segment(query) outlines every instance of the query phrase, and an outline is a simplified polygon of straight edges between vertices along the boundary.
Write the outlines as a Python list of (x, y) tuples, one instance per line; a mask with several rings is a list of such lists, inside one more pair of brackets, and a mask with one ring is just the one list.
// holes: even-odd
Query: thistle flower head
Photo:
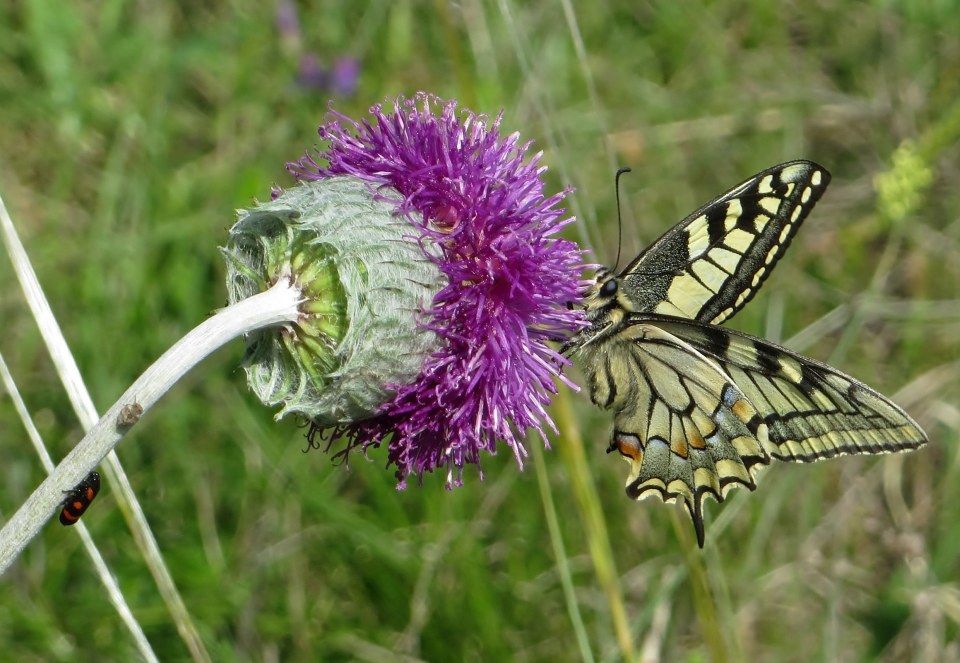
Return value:
[(447, 468), (449, 485), (460, 485), (465, 464), (479, 464), (481, 451), (495, 452), (498, 439), (509, 446), (520, 463), (526, 454), (521, 438), (527, 429), (536, 430), (546, 442), (544, 427), (554, 428), (545, 410), (565, 361), (546, 341), (565, 337), (583, 325), (579, 311), (567, 305), (579, 299), (583, 258), (576, 245), (556, 236), (568, 221), (559, 205), (565, 193), (544, 197), (540, 153), (528, 158), (529, 143), (521, 143), (517, 134), (500, 137), (500, 115), (493, 119), (458, 109), (456, 103), (420, 93), (412, 99), (399, 98), (386, 107), (374, 105), (367, 120), (355, 121), (332, 111), (318, 133), (327, 144), (325, 150), (287, 165), (302, 183), (321, 183), (335, 177), (364, 182), (371, 198), (391, 206), (393, 216), (409, 224), (405, 241), (439, 272), (429, 296), (422, 289), (412, 331), (431, 340), (418, 348), (419, 368), (414, 376), (400, 379), (383, 375), (386, 397), (371, 416), (334, 420), (314, 417), (311, 435), (327, 433), (348, 438), (347, 450), (388, 444), (388, 455), (402, 487), (408, 475)]

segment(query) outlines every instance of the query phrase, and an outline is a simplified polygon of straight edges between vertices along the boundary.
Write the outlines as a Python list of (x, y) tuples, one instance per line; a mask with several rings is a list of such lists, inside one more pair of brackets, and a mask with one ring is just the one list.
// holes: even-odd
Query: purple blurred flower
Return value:
[(334, 63), (332, 69), (328, 70), (323, 67), (315, 54), (307, 53), (300, 57), (297, 76), (297, 84), (302, 88), (322, 91), (327, 90), (337, 96), (346, 97), (355, 94), (359, 81), (360, 65), (357, 59), (350, 57), (340, 57)]
[(321, 66), (318, 57), (310, 52), (301, 56), (299, 60), (298, 70), (296, 80), (298, 86), (309, 89), (318, 90), (323, 90), (328, 87), (330, 80), (329, 72)]
[(349, 96), (353, 95), (357, 88), (359, 79), (360, 69), (359, 61), (355, 58), (347, 56), (336, 59), (330, 74), (330, 86), (332, 91), (336, 94), (342, 96)]
[(276, 14), (276, 20), (278, 29), (282, 39), (298, 42), (301, 37), (300, 24), (298, 12), (296, 5), (292, 0), (280, 0), (277, 5)]
[[(389, 463), (394, 465), (401, 489), (409, 476), (447, 468), (449, 486), (460, 485), (465, 464), (479, 464), (481, 450), (495, 454), (497, 439), (508, 444), (521, 466), (526, 453), (521, 440), (526, 428), (537, 430), (546, 445), (545, 425), (557, 430), (544, 409), (555, 392), (555, 376), (572, 386), (560, 373), (566, 362), (546, 341), (565, 337), (583, 325), (581, 314), (566, 303), (579, 301), (584, 257), (575, 244), (555, 236), (571, 220), (559, 206), (566, 192), (544, 198), (540, 153), (527, 158), (528, 143), (520, 143), (516, 133), (500, 138), (500, 120), (457, 109), (457, 103), (419, 92), (413, 99), (398, 98), (386, 109), (378, 103), (370, 111), (372, 117), (358, 122), (332, 110), (318, 135), (329, 144), (325, 150), (287, 166), (302, 181), (348, 174), (368, 182), (421, 232), (415, 241), (441, 249), (423, 252), (447, 279), (424, 312), (422, 327), (438, 336), (441, 347), (427, 358), (414, 382), (391, 386), (396, 395), (372, 419), (334, 427), (326, 432), (349, 439), (347, 449), (366, 449), (389, 440)], [(321, 425), (312, 423), (310, 439), (325, 432)]]
[(343, 56), (336, 59), (330, 68), (324, 67), (319, 56), (310, 51), (304, 52), (304, 39), (301, 30), (301, 24), (296, 4), (290, 0), (279, 0), (275, 16), (282, 49), (287, 56), (297, 58), (296, 84), (303, 89), (329, 92), (341, 97), (351, 96), (357, 89), (360, 72), (360, 63), (355, 57)]

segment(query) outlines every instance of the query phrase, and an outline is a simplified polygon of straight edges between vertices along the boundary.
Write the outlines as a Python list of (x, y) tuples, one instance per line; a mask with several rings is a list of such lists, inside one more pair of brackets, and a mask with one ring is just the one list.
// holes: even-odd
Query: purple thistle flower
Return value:
[(439, 247), (440, 251), (423, 251), (447, 279), (424, 312), (422, 326), (440, 338), (440, 347), (426, 358), (419, 375), (411, 383), (391, 385), (396, 395), (370, 419), (331, 427), (313, 422), (309, 439), (329, 428), (334, 436), (346, 435), (349, 449), (378, 446), (389, 437), (389, 463), (394, 464), (401, 489), (408, 475), (448, 468), (448, 485), (460, 485), (465, 464), (479, 464), (482, 449), (495, 454), (497, 439), (508, 444), (521, 466), (526, 453), (521, 441), (524, 430), (534, 428), (548, 445), (543, 425), (557, 430), (544, 409), (555, 392), (554, 376), (575, 387), (560, 374), (566, 362), (546, 341), (565, 337), (583, 325), (580, 312), (566, 307), (580, 298), (583, 259), (577, 245), (555, 236), (570, 220), (558, 206), (567, 192), (544, 198), (540, 154), (527, 158), (529, 143), (521, 144), (517, 133), (501, 139), (499, 128), (502, 114), (491, 122), (486, 116), (457, 110), (457, 103), (419, 92), (413, 99), (398, 98), (388, 111), (378, 104), (370, 110), (373, 120), (354, 121), (331, 110), (328, 123), (319, 128), (319, 135), (329, 146), (317, 155), (327, 166), (308, 155), (287, 167), (299, 180), (318, 180), (340, 175), (353, 176), (376, 186), (380, 196), (393, 201), (399, 191), (395, 209), (420, 230), (419, 243)]

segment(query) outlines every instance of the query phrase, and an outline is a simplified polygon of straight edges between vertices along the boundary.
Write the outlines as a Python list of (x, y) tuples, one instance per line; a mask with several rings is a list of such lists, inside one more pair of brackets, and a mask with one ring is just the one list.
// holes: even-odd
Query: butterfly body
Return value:
[(696, 211), (649, 247), (619, 274), (602, 268), (583, 300), (588, 325), (560, 350), (567, 355), (578, 355), (587, 371), (591, 399), (597, 406), (614, 411), (614, 436), (608, 451), (616, 450), (632, 465), (625, 490), (634, 500), (649, 496), (683, 503), (693, 521), (701, 548), (705, 541), (702, 504), (707, 494), (722, 502), (729, 490), (740, 484), (753, 491), (757, 473), (774, 459), (806, 462), (850, 453), (878, 453), (915, 448), (926, 442), (926, 435), (906, 413), (879, 393), (838, 370), (762, 339), (715, 326), (731, 317), (752, 298), (784, 252), (804, 219), (831, 179), (826, 170), (810, 161), (793, 161), (762, 171)]

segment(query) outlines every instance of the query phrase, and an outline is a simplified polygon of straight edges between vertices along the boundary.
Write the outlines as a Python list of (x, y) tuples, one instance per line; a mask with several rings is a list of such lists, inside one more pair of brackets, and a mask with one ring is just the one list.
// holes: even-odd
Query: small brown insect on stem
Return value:
[(116, 423), (118, 427), (125, 428), (134, 425), (140, 418), (143, 413), (143, 406), (137, 402), (134, 402), (123, 406), (117, 418)]

